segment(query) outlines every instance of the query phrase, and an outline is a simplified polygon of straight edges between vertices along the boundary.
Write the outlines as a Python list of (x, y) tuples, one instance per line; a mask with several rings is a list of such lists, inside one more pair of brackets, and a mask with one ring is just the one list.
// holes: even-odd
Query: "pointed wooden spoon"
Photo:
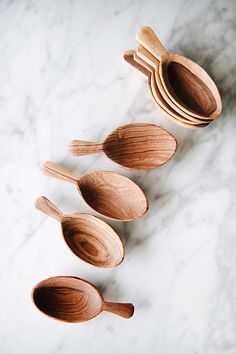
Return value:
[(201, 119), (215, 119), (221, 113), (222, 107), (221, 97), (214, 82), (202, 67), (184, 56), (168, 53), (151, 28), (146, 26), (140, 29), (137, 34), (137, 41), (143, 46), (158, 60), (160, 64), (156, 71), (159, 72), (161, 81), (167, 94), (175, 106), (188, 114)]
[(124, 255), (124, 251), (122, 243), (119, 237), (111, 227), (105, 222), (92, 215), (81, 213), (66, 215), (61, 212), (56, 206), (45, 197), (42, 196), (36, 199), (35, 206), (36, 208), (41, 211), (52, 217), (60, 222), (64, 239), (71, 250), (76, 256), (88, 263), (98, 267), (113, 267), (118, 265), (122, 262)]
[(134, 310), (134, 306), (129, 303), (118, 303), (106, 302), (97, 288), (87, 281), (79, 278), (67, 276), (59, 276), (57, 277), (52, 277), (42, 281), (35, 286), (32, 291), (32, 299), (37, 308), (46, 315), (54, 319), (66, 322), (75, 323), (87, 321), (97, 316), (103, 311), (108, 311), (125, 318), (129, 318), (133, 316)]
[(44, 163), (43, 168), (43, 172), (47, 175), (75, 184), (78, 190), (88, 205), (99, 213), (113, 219), (124, 221), (134, 220), (144, 215), (148, 209), (148, 202), (143, 192), (138, 185), (126, 177), (116, 173), (108, 171), (97, 171), (85, 174), (80, 177), (75, 176), (69, 171), (63, 167), (52, 162), (49, 161)]
[(70, 143), (69, 148), (70, 153), (76, 156), (80, 156), (96, 152), (100, 152), (102, 151), (112, 160), (120, 165), (131, 169), (144, 170), (155, 168), (160, 166), (167, 162), (172, 157), (175, 152), (177, 147), (177, 143), (174, 137), (170, 133), (158, 126), (153, 124), (135, 123), (122, 126), (116, 129), (105, 139), (103, 143), (99, 144), (89, 142), (80, 140), (75, 140)]

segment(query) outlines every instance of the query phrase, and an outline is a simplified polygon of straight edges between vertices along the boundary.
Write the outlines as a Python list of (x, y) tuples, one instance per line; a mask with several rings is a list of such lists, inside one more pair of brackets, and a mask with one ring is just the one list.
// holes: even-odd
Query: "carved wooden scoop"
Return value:
[(124, 251), (122, 243), (119, 237), (111, 227), (105, 222), (92, 215), (83, 213), (79, 213), (68, 215), (63, 214), (56, 206), (45, 197), (41, 196), (36, 200), (35, 205), (36, 208), (57, 220), (61, 223), (62, 233), (67, 244), (74, 254), (86, 262), (98, 267), (112, 267), (116, 266), (122, 262), (124, 255)]
[(59, 165), (49, 161), (44, 163), (43, 167), (43, 171), (46, 175), (55, 177), (67, 181), (76, 185), (82, 196), (89, 206), (101, 214), (113, 219), (124, 221), (134, 220), (144, 215), (148, 209), (148, 202), (142, 190), (132, 181), (126, 177), (116, 173), (108, 171), (99, 171), (88, 173), (80, 177), (75, 176), (69, 171)]
[[(124, 53), (124, 59), (131, 65), (136, 69), (143, 73), (147, 77), (149, 90), (154, 101), (163, 112), (166, 113), (173, 122), (183, 127), (192, 129), (204, 127), (209, 124), (205, 121), (202, 125), (198, 119), (196, 122), (194, 118), (191, 120), (184, 117), (177, 112), (165, 101), (160, 92), (157, 86), (155, 78), (155, 73), (153, 67), (149, 65), (146, 61), (142, 60), (138, 55), (134, 50), (129, 50)], [(148, 51), (148, 55), (152, 55), (149, 53)], [(142, 47), (143, 50), (147, 51)]]
[(137, 34), (137, 39), (151, 54), (157, 58), (160, 63), (158, 70), (161, 81), (167, 94), (175, 106), (180, 108), (183, 111), (189, 114), (202, 119), (214, 119), (221, 113), (222, 107), (221, 97), (214, 82), (202, 67), (184, 56), (168, 53), (153, 31), (150, 27), (142, 27)]
[(172, 116), (178, 116), (181, 121), (189, 124), (205, 126), (208, 125), (211, 120), (197, 118), (190, 115), (183, 111), (178, 107), (174, 105), (166, 92), (162, 83), (160, 77), (158, 70), (159, 66), (159, 63), (156, 58), (141, 45), (139, 45), (134, 55), (135, 58), (139, 63), (141, 59), (143, 64), (151, 70), (151, 84), (153, 93), (155, 97), (158, 97), (163, 104), (164, 107), (172, 112)]
[(66, 276), (60, 276), (58, 277), (52, 277), (42, 281), (35, 286), (32, 291), (32, 299), (37, 308), (46, 315), (52, 318), (66, 322), (74, 323), (87, 321), (97, 316), (103, 311), (108, 311), (125, 318), (129, 318), (133, 316), (134, 308), (132, 304), (126, 303), (113, 303), (105, 301), (97, 288), (89, 282), (79, 278)]
[(74, 140), (69, 144), (69, 152), (76, 156), (80, 156), (88, 154), (102, 151), (112, 160), (120, 165), (131, 169), (144, 170), (155, 168), (160, 166), (167, 162), (172, 157), (175, 152), (177, 147), (177, 143), (174, 137), (165, 130), (158, 126), (153, 124), (137, 123), (133, 124), (127, 124), (116, 129), (110, 134), (108, 136), (102, 144), (94, 143), (78, 140)]

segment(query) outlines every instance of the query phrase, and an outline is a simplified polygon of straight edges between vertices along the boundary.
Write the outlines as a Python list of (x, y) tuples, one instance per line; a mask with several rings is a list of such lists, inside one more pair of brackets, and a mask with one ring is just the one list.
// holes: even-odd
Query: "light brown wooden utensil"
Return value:
[(168, 53), (150, 27), (142, 27), (137, 34), (137, 40), (154, 56), (159, 60), (160, 64), (156, 71), (159, 71), (161, 81), (167, 94), (175, 106), (188, 114), (201, 119), (215, 119), (221, 113), (222, 107), (221, 97), (215, 84), (205, 70), (197, 64), (184, 56)]
[(170, 133), (158, 126), (153, 124), (137, 123), (133, 123), (122, 126), (116, 129), (105, 139), (103, 143), (98, 144), (80, 140), (73, 140), (69, 146), (69, 152), (76, 156), (80, 156), (102, 151), (112, 160), (120, 165), (131, 169), (144, 170), (155, 168), (160, 166), (167, 162), (172, 157), (175, 152), (177, 147), (177, 143), (174, 137)]
[(42, 281), (35, 286), (32, 291), (32, 299), (37, 308), (46, 315), (54, 319), (66, 322), (75, 323), (87, 321), (94, 318), (103, 311), (107, 311), (125, 318), (129, 318), (133, 316), (134, 310), (134, 306), (129, 303), (118, 303), (106, 302), (97, 288), (87, 281), (79, 278), (67, 276), (59, 276), (57, 277), (52, 277)]
[(152, 89), (155, 96), (155, 91), (159, 98), (163, 103), (163, 105), (178, 116), (180, 120), (189, 124), (205, 124), (210, 122), (212, 120), (205, 120), (207, 119), (201, 120), (200, 118), (196, 118), (184, 112), (177, 107), (173, 107), (173, 103), (169, 97), (166, 93), (162, 84), (158, 70), (159, 63), (155, 57), (142, 46), (140, 45), (137, 50), (134, 56), (136, 61), (139, 61), (140, 58), (142, 61), (147, 63), (152, 73), (151, 78), (151, 83)]
[(134, 58), (135, 52), (134, 50), (127, 50), (124, 54), (123, 56), (126, 62), (127, 62), (136, 69), (141, 72), (148, 78), (149, 78), (150, 74), (150, 70), (146, 68), (143, 64), (139, 64)]
[(140, 46), (137, 50), (134, 55), (135, 60), (141, 64), (142, 63), (151, 73), (150, 82), (152, 94), (153, 94), (156, 101), (159, 106), (164, 108), (165, 112), (167, 112), (169, 116), (175, 123), (187, 128), (193, 129), (198, 128), (202, 128), (208, 125), (209, 121), (204, 120), (196, 119), (182, 112), (181, 114), (175, 111), (172, 106), (167, 103), (159, 90), (161, 84), (160, 81), (158, 87), (155, 77), (155, 71), (153, 67), (147, 63), (149, 60), (149, 56), (152, 56), (145, 48)]
[(148, 202), (143, 192), (140, 187), (128, 178), (116, 173), (108, 171), (97, 171), (86, 174), (80, 177), (75, 176), (69, 171), (63, 167), (52, 162), (49, 161), (44, 163), (43, 167), (43, 171), (46, 175), (67, 181), (76, 185), (78, 190), (88, 205), (99, 213), (113, 219), (124, 221), (134, 220), (144, 215), (148, 209)]
[(66, 215), (61, 212), (56, 206), (45, 197), (41, 196), (35, 201), (35, 207), (39, 210), (52, 217), (60, 222), (63, 236), (66, 243), (75, 255), (88, 263), (98, 267), (113, 267), (118, 265), (122, 262), (124, 255), (124, 249), (121, 241), (119, 237), (111, 227), (105, 222), (92, 215), (81, 213)]
[[(148, 67), (147, 69), (146, 66), (147, 65), (140, 64), (136, 61), (134, 57), (135, 55), (135, 51), (133, 50), (127, 50), (123, 55), (124, 58), (126, 62), (130, 64), (133, 67), (142, 73), (147, 77), (148, 82), (148, 86), (154, 103), (157, 104), (157, 103), (153, 94), (152, 95), (151, 82), (151, 72)], [(163, 108), (159, 106), (159, 107), (162, 111), (166, 113), (164, 109)]]
[(165, 101), (161, 95), (156, 85), (154, 77), (154, 69), (139, 57), (137, 56), (135, 51), (130, 50), (124, 53), (124, 59), (132, 66), (146, 75), (148, 79), (148, 84), (149, 90), (154, 101), (163, 112), (168, 115), (169, 118), (175, 123), (183, 127), (191, 129), (195, 129), (205, 127), (208, 123), (201, 124), (199, 123), (195, 123), (182, 117), (169, 106)]

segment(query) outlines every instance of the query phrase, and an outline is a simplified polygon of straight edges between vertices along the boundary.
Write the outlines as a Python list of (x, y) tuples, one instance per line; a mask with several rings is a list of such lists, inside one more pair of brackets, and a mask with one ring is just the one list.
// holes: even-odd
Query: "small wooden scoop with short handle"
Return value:
[(90, 154), (96, 152), (104, 152), (107, 157), (121, 166), (132, 169), (145, 170), (155, 168), (160, 166), (167, 162), (175, 153), (177, 146), (176, 139), (169, 132), (154, 124), (142, 123), (131, 123), (118, 127), (107, 136), (103, 143), (98, 144), (79, 140), (73, 140), (69, 146), (69, 152), (76, 156), (80, 156)]
[(76, 185), (79, 192), (88, 205), (99, 213), (105, 216), (113, 219), (125, 221), (137, 219), (145, 214), (148, 209), (148, 202), (144, 193), (138, 185), (128, 178), (115, 172), (101, 170), (88, 173), (78, 177), (63, 167), (52, 162), (48, 161), (43, 164), (43, 171), (46, 175), (61, 179)]

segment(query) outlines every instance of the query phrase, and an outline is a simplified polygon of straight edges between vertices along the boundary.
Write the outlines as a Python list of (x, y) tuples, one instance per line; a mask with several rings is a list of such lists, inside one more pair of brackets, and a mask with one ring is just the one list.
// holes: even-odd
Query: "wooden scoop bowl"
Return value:
[(120, 165), (131, 169), (142, 170), (152, 169), (160, 166), (167, 162), (172, 157), (175, 152), (177, 147), (177, 143), (174, 137), (170, 133), (158, 126), (153, 124), (137, 123), (133, 124), (127, 124), (116, 129), (110, 134), (108, 136), (103, 143), (99, 144), (79, 140), (75, 140), (70, 143), (69, 148), (70, 153), (76, 156), (80, 156), (96, 152), (100, 152), (102, 151), (112, 160)]
[(184, 56), (168, 53), (153, 31), (150, 27), (142, 27), (137, 34), (137, 40), (154, 56), (159, 60), (159, 67), (157, 70), (159, 73), (161, 81), (167, 94), (173, 103), (173, 108), (177, 107), (188, 114), (201, 119), (215, 119), (221, 113), (222, 107), (221, 97), (214, 82), (202, 67)]
[(92, 319), (98, 315), (103, 311), (108, 311), (125, 318), (129, 318), (133, 316), (134, 308), (132, 304), (126, 303), (116, 303), (106, 302), (97, 288), (87, 281), (79, 278), (67, 276), (59, 276), (57, 277), (52, 277), (42, 281), (35, 286), (32, 291), (32, 299), (37, 308), (46, 315), (57, 320), (73, 323), (83, 322)]
[(119, 237), (111, 227), (105, 222), (92, 215), (83, 213), (79, 213), (68, 215), (63, 214), (56, 206), (45, 197), (41, 196), (36, 200), (35, 205), (36, 208), (41, 211), (52, 217), (60, 222), (64, 239), (66, 243), (75, 255), (84, 261), (98, 267), (113, 267), (119, 265), (122, 261), (124, 257), (124, 249), (121, 241)]
[(88, 173), (80, 177), (74, 175), (63, 167), (52, 162), (49, 161), (44, 163), (43, 167), (43, 171), (46, 175), (67, 181), (76, 185), (78, 190), (88, 205), (99, 213), (110, 218), (122, 221), (134, 220), (144, 215), (148, 209), (148, 202), (143, 192), (138, 185), (126, 177), (116, 173), (108, 171), (99, 171)]
[(161, 81), (160, 76), (158, 71), (159, 63), (155, 57), (142, 46), (140, 45), (137, 49), (135, 55), (135, 60), (139, 61), (140, 59), (147, 64), (152, 72), (151, 79), (151, 83), (154, 94), (155, 95), (159, 96), (165, 106), (166, 107), (177, 115), (181, 121), (186, 122), (190, 124), (194, 124), (198, 125), (200, 124), (204, 124), (204, 126), (210, 122), (211, 120), (202, 119), (194, 117), (188, 114), (177, 107), (173, 105), (173, 103), (165, 91)]
[(184, 118), (174, 110), (167, 103), (163, 98), (157, 87), (154, 75), (155, 75), (154, 70), (148, 63), (140, 58), (134, 50), (129, 50), (124, 53), (124, 59), (131, 65), (146, 76), (148, 80), (148, 87), (154, 102), (173, 122), (185, 128), (194, 129), (205, 127), (208, 123), (202, 124), (198, 122), (194, 122), (188, 119)]

